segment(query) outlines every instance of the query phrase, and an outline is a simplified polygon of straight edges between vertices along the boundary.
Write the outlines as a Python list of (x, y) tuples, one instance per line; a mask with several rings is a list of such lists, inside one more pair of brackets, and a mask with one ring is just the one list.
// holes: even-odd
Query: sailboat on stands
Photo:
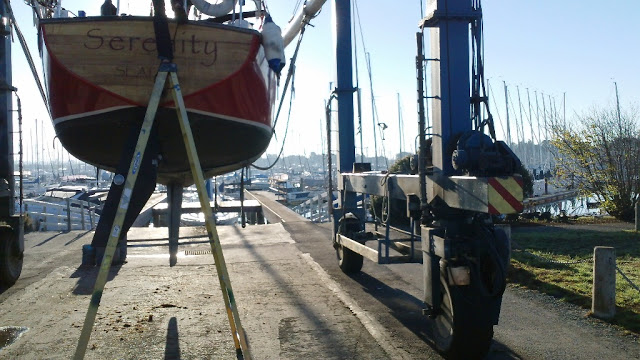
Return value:
[[(105, 16), (69, 17), (58, 1), (31, 0), (38, 19), (39, 46), (45, 72), (45, 81), (54, 128), (63, 146), (76, 158), (103, 169), (115, 171), (133, 125), (140, 129), (160, 62), (157, 52), (159, 41), (154, 30), (154, 16)], [(252, 13), (262, 24), (262, 32), (252, 29), (241, 13), (228, 14), (235, 11), (235, 0), (229, 0), (213, 5), (201, 0), (193, 0), (194, 5), (202, 12), (215, 17), (200, 21), (167, 19), (173, 54), (173, 62), (177, 65), (181, 88), (205, 178), (221, 174), (246, 166), (256, 159), (266, 150), (272, 135), (272, 110), (276, 95), (278, 73), (284, 65), (283, 40), (279, 30), (261, 7)], [(187, 186), (193, 182), (172, 98), (166, 90), (156, 116), (157, 140), (160, 154), (157, 171), (157, 183), (177, 183)]]
[[(310, 0), (293, 19), (283, 34), (266, 11), (264, 0), (254, 0), (257, 10), (243, 13), (244, 1), (224, 0), (212, 5), (205, 0), (189, 0), (198, 11), (211, 17), (204, 20), (188, 19), (189, 8), (183, 0), (171, 0), (176, 19), (166, 17), (164, 0), (153, 0), (154, 16), (117, 16), (118, 9), (106, 0), (100, 16), (85, 16), (83, 11), (71, 19), (59, 0), (26, 0), (33, 9), (37, 22), (40, 54), (44, 65), (45, 91), (56, 134), (65, 148), (78, 159), (115, 173), (103, 211), (88, 252), (94, 251), (96, 260), (102, 258), (121, 200), (126, 201), (124, 220), (119, 228), (119, 249), (126, 249), (126, 233), (152, 194), (157, 183), (167, 184), (170, 266), (176, 264), (183, 188), (194, 183), (175, 105), (166, 88), (149, 134), (146, 150), (133, 155), (160, 65), (176, 68), (180, 88), (204, 177), (211, 177), (248, 166), (265, 151), (273, 134), (272, 117), (279, 75), (284, 65), (284, 48), (319, 11), (325, 0)], [(136, 175), (135, 187), (125, 187), (130, 166)], [(253, 16), (260, 31), (255, 30), (244, 17)]]

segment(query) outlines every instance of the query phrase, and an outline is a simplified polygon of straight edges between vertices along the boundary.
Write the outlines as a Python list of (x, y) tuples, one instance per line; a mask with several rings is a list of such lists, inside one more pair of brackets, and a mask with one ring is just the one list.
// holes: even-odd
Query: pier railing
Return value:
[(328, 211), (327, 202), (328, 197), (327, 192), (323, 193), (315, 196), (294, 207), (293, 210), (297, 213), (310, 220), (314, 222), (325, 222), (330, 221), (330, 215)]
[(24, 200), (22, 212), (28, 214), (32, 220), (35, 228), (39, 231), (60, 231), (83, 230), (90, 230), (94, 229), (98, 222), (99, 216), (96, 212), (98, 205), (84, 201), (70, 199), (66, 199), (66, 201), (60, 204), (45, 202), (34, 200)]

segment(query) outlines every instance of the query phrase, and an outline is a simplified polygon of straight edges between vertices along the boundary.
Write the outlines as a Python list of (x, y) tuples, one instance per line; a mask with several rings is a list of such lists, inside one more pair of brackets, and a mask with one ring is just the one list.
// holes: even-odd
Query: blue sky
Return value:
[[(611, 104), (615, 99), (613, 81), (617, 81), (623, 106), (640, 103), (640, 23), (637, 19), (640, 14), (640, 2), (630, 0), (592, 1), (567, 0), (563, 1), (541, 0), (537, 1), (485, 0), (483, 4), (484, 11), (486, 75), (490, 80), (495, 96), (496, 110), (492, 99), (491, 104), (498, 116), (504, 120), (504, 101), (503, 80), (509, 85), (512, 99), (516, 98), (516, 85), (520, 88), (524, 100), (526, 88), (551, 96), (556, 102), (556, 106), (561, 112), (563, 96), (566, 92), (566, 111), (568, 119), (593, 107)], [(406, 142), (402, 148), (411, 148), (417, 131), (415, 63), (415, 34), (420, 16), (420, 0), (394, 2), (375, 0), (357, 0), (366, 49), (371, 57), (374, 90), (380, 121), (388, 124), (384, 144), (387, 156), (394, 156), (399, 150), (397, 94), (401, 96)], [(321, 152), (321, 132), (324, 127), (324, 101), (329, 96), (334, 70), (331, 16), (331, 0), (328, 0), (319, 16), (312, 21), (313, 27), (306, 32), (298, 60), (295, 87), (296, 91), (285, 154)], [(53, 131), (19, 46), (16, 41), (13, 48), (14, 82), (22, 99), (25, 137), (27, 141), (35, 119), (45, 119), (49, 143), (53, 137)], [(373, 138), (369, 87), (361, 38), (358, 32), (359, 79), (363, 94), (363, 128), (365, 153), (373, 156)], [(14, 12), (32, 50), (36, 51), (35, 34), (29, 8), (20, 1), (13, 1)], [(296, 0), (268, 0), (267, 4), (276, 22), (283, 28), (291, 17)], [(84, 10), (90, 15), (97, 15), (102, 1), (63, 0), (63, 6), (71, 11)], [(148, 13), (150, 1), (122, 0), (121, 5), (123, 11)], [(286, 120), (284, 111), (277, 130), (281, 141)], [(274, 139), (268, 153), (279, 151), (280, 143)], [(38, 54), (33, 53), (37, 68), (41, 67)], [(501, 126), (497, 124), (498, 136), (503, 137)], [(291, 56), (293, 45), (287, 49), (287, 55)], [(379, 152), (382, 146), (378, 139)]]

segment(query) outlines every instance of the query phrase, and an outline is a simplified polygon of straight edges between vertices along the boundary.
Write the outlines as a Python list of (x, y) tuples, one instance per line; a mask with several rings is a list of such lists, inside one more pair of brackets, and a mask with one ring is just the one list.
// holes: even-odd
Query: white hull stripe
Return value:
[[(257, 122), (225, 115), (202, 111), (188, 108), (187, 111), (193, 113), (210, 117), (219, 118), (225, 120), (262, 128), (270, 133), (272, 132), (272, 128), (264, 123)], [(104, 109), (84, 113), (71, 115), (57, 118), (53, 120), (54, 126), (64, 122), (80, 118), (102, 114), (116, 111), (124, 109), (138, 107), (136, 106), (117, 106)]]

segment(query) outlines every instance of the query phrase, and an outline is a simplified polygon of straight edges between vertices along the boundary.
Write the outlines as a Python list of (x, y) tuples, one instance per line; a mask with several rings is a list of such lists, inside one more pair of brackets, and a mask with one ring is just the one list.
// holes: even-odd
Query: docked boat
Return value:
[[(101, 168), (115, 171), (132, 126), (142, 123), (160, 62), (158, 58), (152, 17), (121, 16), (72, 17), (39, 19), (41, 49), (50, 109), (56, 134), (66, 149), (76, 158)], [(256, 30), (204, 20), (178, 23), (170, 19), (169, 26), (180, 85), (203, 171), (207, 178), (249, 165), (266, 150), (272, 135), (272, 108), (276, 96), (277, 78), (265, 54), (262, 34)], [(155, 118), (161, 157), (158, 168), (158, 183), (193, 183), (174, 104), (169, 92), (165, 91)]]

